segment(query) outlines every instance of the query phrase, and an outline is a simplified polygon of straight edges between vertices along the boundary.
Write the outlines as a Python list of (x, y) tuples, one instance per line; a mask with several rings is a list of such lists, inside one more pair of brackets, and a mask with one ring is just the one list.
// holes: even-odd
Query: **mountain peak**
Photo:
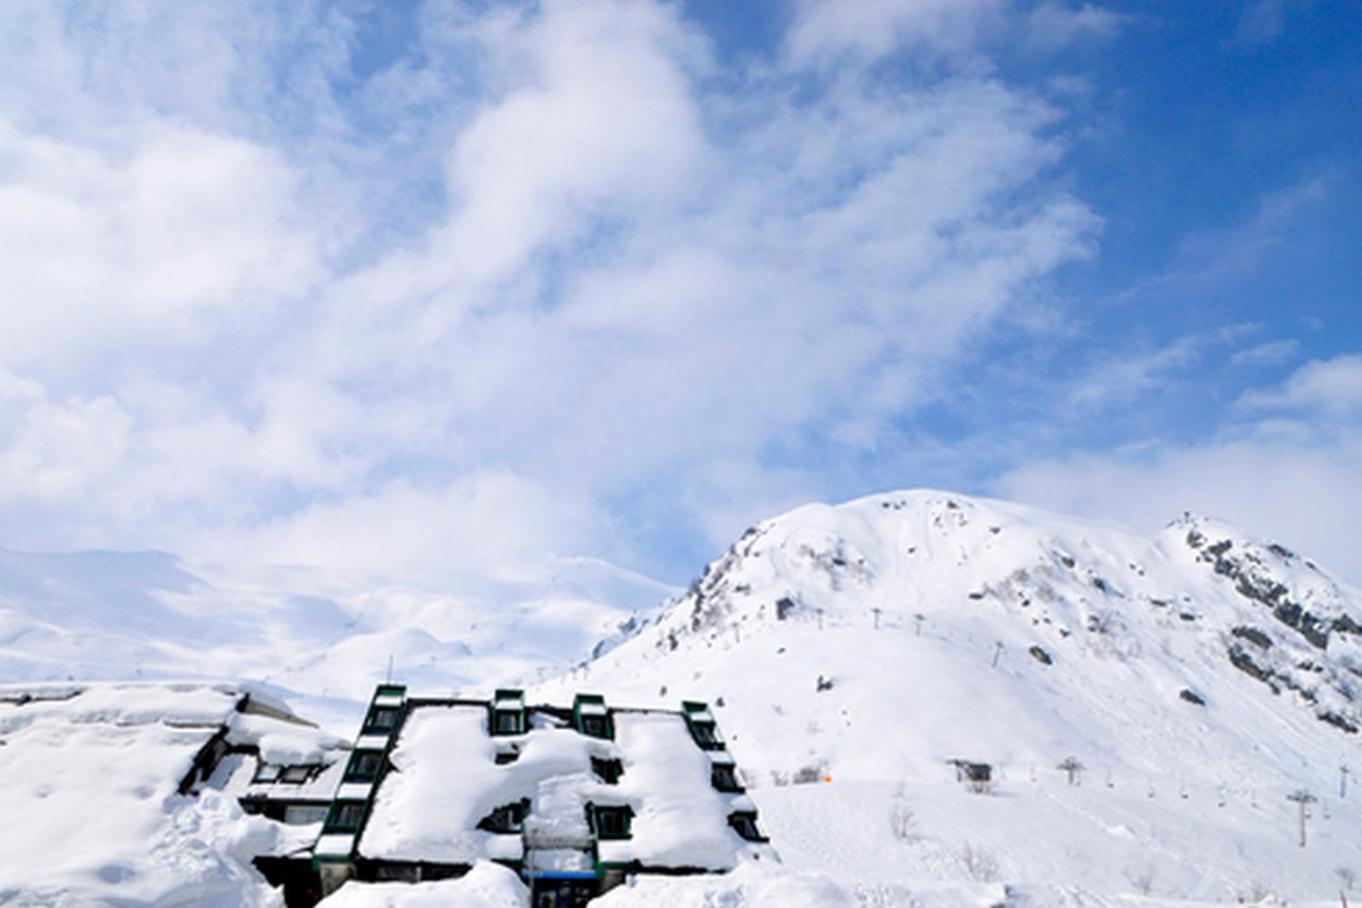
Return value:
[[(910, 490), (866, 497), (840, 505), (809, 504), (752, 526), (657, 618), (637, 624), (587, 668), (594, 684), (645, 699), (681, 689), (725, 701), (740, 728), (755, 730), (762, 743), (734, 749), (761, 773), (788, 774), (811, 762), (833, 772), (875, 777), (964, 755), (1017, 766), (1083, 752), (1129, 771), (1173, 762), (1191, 778), (1206, 771), (1167, 751), (1169, 740), (1210, 736), (1228, 753), (1253, 753), (1280, 721), (1299, 729), (1305, 750), (1335, 753), (1357, 746), (1352, 734), (1362, 725), (1362, 596), (1301, 555), (1203, 516), (1185, 515), (1150, 537), (1112, 524), (1063, 517), (1022, 505), (934, 490)], [(1130, 721), (1170, 727), (1172, 736), (1128, 741)], [(885, 730), (872, 716), (894, 716), (894, 730)]]

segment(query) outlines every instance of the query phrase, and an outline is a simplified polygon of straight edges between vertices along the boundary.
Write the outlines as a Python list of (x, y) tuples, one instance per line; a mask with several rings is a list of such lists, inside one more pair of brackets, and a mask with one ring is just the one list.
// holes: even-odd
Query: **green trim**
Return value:
[[(373, 797), (386, 769), (386, 755), (390, 752), (406, 713), (406, 689), (405, 685), (379, 684), (375, 689), (355, 743), (347, 760), (346, 768), (334, 794), (318, 839), (314, 844), (313, 865), (315, 871), (319, 863), (340, 863), (350, 861), (372, 810)], [(349, 835), (353, 837), (350, 853), (340, 855), (315, 852), (322, 838), (331, 835)], [(373, 776), (356, 775), (355, 768), (362, 755), (380, 754), (380, 762)], [(337, 826), (339, 812), (354, 805), (360, 808), (359, 821), (351, 828)], [(351, 784), (369, 784), (368, 796), (362, 799), (338, 797), (342, 787)], [(380, 748), (359, 746), (360, 739), (373, 735), (385, 736), (384, 746)], [(374, 721), (377, 714), (394, 713), (391, 724), (379, 727)], [(379, 698), (398, 698), (401, 702), (395, 706), (378, 706)]]
[[(518, 689), (497, 689), (488, 708), (488, 733), (492, 736), (517, 736), (528, 732), (528, 712), (525, 706), (523, 690)], [(513, 718), (511, 729), (502, 730), (499, 726), (499, 719), (508, 716)], [(498, 704), (515, 704), (502, 707)]]
[[(614, 740), (615, 732), (612, 715), (606, 704), (604, 697), (597, 694), (587, 694), (579, 693), (574, 697), (573, 710), (573, 726), (581, 734), (608, 740)], [(602, 720), (603, 725), (599, 734), (588, 731), (585, 722), (586, 718), (598, 718)], [(584, 715), (582, 708), (587, 705), (604, 707), (603, 712), (593, 713), (589, 716)]]

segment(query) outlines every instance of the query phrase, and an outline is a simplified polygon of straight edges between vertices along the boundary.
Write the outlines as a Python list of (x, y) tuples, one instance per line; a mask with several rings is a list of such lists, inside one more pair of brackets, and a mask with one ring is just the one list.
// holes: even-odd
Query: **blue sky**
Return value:
[(1351, 521), (1362, 505), (1362, 218), (1362, 24), (1346, 3), (1312, 0), (1156, 4), (999, 0), (762, 0), (365, 3), (258, 1), (217, 8), (169, 3), (14, 3), (0, 10), (0, 545), (16, 549), (163, 548), (201, 560), (298, 562), (437, 586), (551, 575), (556, 556), (588, 554), (680, 583), (752, 521), (811, 499), (838, 500), (893, 488), (935, 485), (1154, 527), (1185, 509), (1204, 511), (1296, 545), (1362, 581)]

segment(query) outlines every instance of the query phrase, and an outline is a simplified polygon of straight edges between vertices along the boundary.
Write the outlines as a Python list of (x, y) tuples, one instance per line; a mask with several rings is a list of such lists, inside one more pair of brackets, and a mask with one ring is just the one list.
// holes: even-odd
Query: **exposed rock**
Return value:
[(1247, 640), (1264, 650), (1271, 649), (1273, 642), (1270, 637), (1264, 632), (1254, 627), (1241, 625), (1232, 629), (1231, 633), (1236, 637)]

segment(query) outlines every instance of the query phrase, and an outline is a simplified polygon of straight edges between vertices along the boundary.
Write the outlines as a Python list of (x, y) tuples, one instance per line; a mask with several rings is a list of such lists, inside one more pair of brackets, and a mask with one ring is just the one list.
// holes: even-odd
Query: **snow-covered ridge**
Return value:
[(593, 642), (640, 608), (667, 595), (671, 588), (591, 558), (556, 559), (539, 579), (514, 583), (470, 582), (458, 593), (402, 585), (369, 577), (344, 577), (296, 567), (187, 565), (169, 554), (92, 552), (49, 555), (0, 550), (0, 683), (90, 679), (249, 678), (312, 698), (302, 708), (312, 717), (348, 725), (391, 664), (411, 683), (444, 691), (495, 681), (512, 682), (582, 660)]
[[(1152, 539), (1112, 525), (1063, 518), (1014, 504), (927, 490), (870, 497), (840, 506), (810, 505), (752, 527), (660, 616), (631, 630), (658, 654), (741, 643), (742, 637), (793, 624), (926, 629), (941, 623), (988, 624), (1003, 651), (1027, 652), (1040, 662), (1073, 655), (1099, 659), (1128, 659), (1178, 640), (1283, 692), (1323, 720), (1350, 734), (1362, 723), (1362, 594), (1280, 544), (1259, 541), (1212, 520), (1185, 514)], [(1200, 697), (1191, 672), (1186, 677), (1188, 697)]]

